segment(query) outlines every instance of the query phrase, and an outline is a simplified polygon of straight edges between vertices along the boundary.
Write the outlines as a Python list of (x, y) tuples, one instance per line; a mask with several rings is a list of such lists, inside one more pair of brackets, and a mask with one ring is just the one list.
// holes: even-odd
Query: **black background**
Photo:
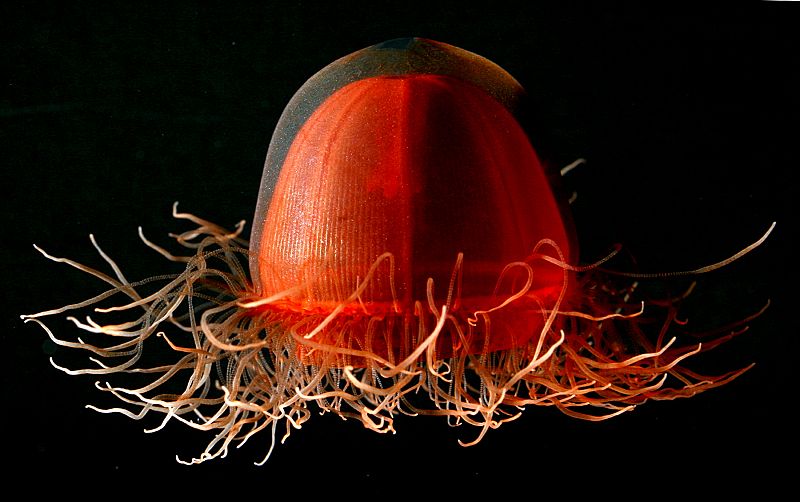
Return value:
[[(490, 2), (469, 6), (431, 2), (416, 7), (401, 1), (386, 7), (341, 7), (334, 2), (212, 3), (210, 7), (179, 3), (74, 3), (0, 7), (4, 77), (0, 106), (3, 201), (3, 331), (2, 413), (3, 451), (14, 471), (36, 473), (41, 480), (67, 474), (73, 481), (58, 488), (89, 490), (97, 480), (116, 480), (135, 496), (168, 482), (175, 490), (232, 489), (249, 495), (274, 493), (276, 488), (307, 494), (316, 489), (354, 495), (373, 481), (370, 496), (426, 492), (425, 479), (444, 497), (458, 487), (489, 486), (510, 497), (534, 496), (547, 486), (620, 495), (634, 489), (685, 491), (689, 482), (708, 490), (754, 486), (769, 492), (788, 482), (789, 465), (777, 457), (797, 454), (797, 419), (789, 409), (797, 398), (797, 266), (789, 247), (796, 233), (797, 158), (787, 151), (797, 144), (796, 40), (791, 34), (799, 14), (790, 4), (765, 2), (733, 9), (644, 9), (631, 4), (587, 8)], [(34, 242), (57, 255), (100, 266), (87, 238), (92, 232), (132, 279), (173, 270), (139, 242), (135, 229), (141, 224), (150, 238), (167, 244), (167, 232), (184, 228), (170, 218), (171, 203), (226, 226), (251, 218), (269, 138), (284, 105), (309, 76), (337, 58), (380, 41), (407, 36), (429, 37), (481, 54), (505, 68), (524, 85), (532, 98), (536, 147), (557, 167), (582, 156), (589, 160), (567, 180), (579, 196), (573, 208), (585, 262), (594, 260), (620, 241), (646, 271), (680, 270), (705, 265), (736, 252), (778, 222), (767, 244), (730, 267), (701, 278), (693, 314), (726, 321), (746, 315), (771, 299), (772, 308), (710, 363), (728, 369), (754, 361), (757, 367), (731, 385), (689, 400), (648, 404), (615, 420), (599, 423), (578, 422), (549, 409), (529, 409), (521, 419), (489, 433), (479, 446), (462, 449), (455, 440), (472, 438), (475, 430), (449, 428), (437, 418), (400, 418), (396, 436), (380, 436), (332, 416), (315, 417), (274, 452), (266, 467), (253, 467), (266, 448), (264, 437), (216, 461), (196, 467), (178, 466), (173, 457), (199, 454), (207, 437), (174, 424), (152, 435), (141, 431), (156, 424), (97, 414), (82, 407), (99, 399), (91, 377), (69, 377), (48, 365), (54, 348), (37, 326), (23, 324), (17, 317), (94, 295), (102, 286), (89, 277), (44, 259), (30, 246)], [(62, 364), (84, 360), (61, 348), (53, 355)]]

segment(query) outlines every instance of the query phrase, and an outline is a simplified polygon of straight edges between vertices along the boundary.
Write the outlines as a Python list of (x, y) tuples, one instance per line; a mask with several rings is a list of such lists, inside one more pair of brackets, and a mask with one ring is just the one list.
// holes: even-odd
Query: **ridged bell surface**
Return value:
[[(411, 60), (399, 70), (353, 79), (332, 91), (304, 117), (291, 116), (291, 104), (281, 122), (297, 129), (291, 133), (276, 131), (276, 138), (290, 138), (276, 173), (266, 173), (255, 221), (253, 275), (263, 297), (287, 293), (283, 300), (298, 309), (325, 313), (349, 298), (379, 257), (389, 252), (394, 260), (380, 263), (366, 288), (350, 306), (354, 312), (364, 307), (371, 313), (409, 312), (417, 300), (427, 304), (429, 279), (433, 279), (432, 293), (437, 302), (454, 293), (449, 287), (459, 254), (463, 254), (459, 297), (465, 308), (476, 310), (496, 305), (493, 295), (502, 271), (509, 263), (525, 260), (542, 239), (554, 240), (567, 258), (571, 251), (567, 226), (542, 166), (523, 129), (501, 99), (518, 91), (512, 78), (487, 60), (443, 44), (413, 38), (404, 48), (369, 48), (365, 57), (387, 57)], [(563, 269), (543, 261), (535, 262), (532, 290), (553, 297), (563, 286)], [(430, 57), (431, 47), (446, 55), (443, 66), (453, 71), (414, 72), (414, 58)], [(346, 59), (321, 72), (340, 72), (350, 64)], [(486, 82), (511, 88), (483, 88)]]

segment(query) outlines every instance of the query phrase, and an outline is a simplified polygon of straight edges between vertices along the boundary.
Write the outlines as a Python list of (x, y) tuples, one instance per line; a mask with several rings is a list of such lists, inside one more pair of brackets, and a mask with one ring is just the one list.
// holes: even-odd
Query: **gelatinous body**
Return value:
[[(115, 362), (78, 373), (155, 373), (154, 381), (137, 388), (103, 387), (128, 403), (128, 414), (162, 413), (198, 429), (215, 431), (215, 437), (195, 463), (226, 453), (228, 446), (261, 431), (285, 422), (290, 430), (311, 418), (310, 407), (358, 419), (365, 427), (381, 432), (392, 431), (397, 413), (448, 415), (454, 422), (479, 426), (476, 442), (490, 429), (517, 417), (525, 405), (553, 406), (570, 415), (591, 420), (610, 418), (648, 400), (689, 396), (732, 380), (748, 368), (716, 376), (699, 375), (683, 367), (683, 360), (733, 337), (736, 328), (710, 333), (711, 343), (678, 345), (674, 334), (685, 329), (674, 322), (680, 297), (647, 302), (636, 299), (632, 280), (578, 263), (577, 245), (565, 205), (515, 114), (523, 90), (508, 73), (482, 57), (442, 43), (420, 39), (404, 39), (373, 46), (336, 61), (309, 80), (287, 106), (270, 143), (249, 244), (234, 233), (188, 214), (174, 214), (198, 225), (177, 238), (195, 254), (181, 258), (146, 240), (146, 244), (185, 266), (176, 277), (129, 284), (110, 259), (116, 278), (62, 259), (105, 280), (113, 289), (91, 300), (26, 317), (41, 323), (41, 317), (92, 306), (118, 293), (130, 297), (129, 303), (100, 312), (131, 316), (108, 324), (73, 321), (100, 341), (65, 342), (45, 329), (58, 344), (83, 348)], [(174, 351), (174, 363), (146, 365), (153, 344), (166, 342)], [(765, 237), (724, 262), (696, 271), (708, 271), (742, 255), (762, 242)]]
[[(294, 311), (330, 311), (343, 305), (340, 317), (375, 316), (414, 317), (415, 302), (427, 302), (427, 283), (430, 278), (437, 287), (432, 293), (435, 303), (443, 303), (451, 292), (448, 287), (459, 253), (465, 257), (459, 279), (461, 311), (487, 310), (499, 304), (494, 290), (506, 264), (524, 260), (542, 238), (552, 238), (566, 254), (570, 251), (565, 225), (544, 172), (524, 132), (509, 111), (478, 87), (452, 77), (428, 74), (413, 74), (401, 76), (373, 77), (353, 82), (332, 94), (307, 120), (289, 147), (259, 239), (255, 244), (252, 274), (258, 277), (263, 297), (293, 290), (280, 305)], [(537, 262), (533, 271), (531, 290), (550, 303), (559, 296), (564, 278), (563, 269), (547, 262)], [(470, 341), (472, 352), (510, 347), (505, 335)], [(393, 259), (378, 268), (357, 298), (349, 298), (381, 255), (389, 252)], [(332, 343), (363, 345), (369, 343), (384, 356), (388, 340), (365, 340), (361, 337)], [(541, 328), (541, 316), (534, 306), (529, 333)], [(382, 333), (382, 337), (400, 342), (398, 333)], [(460, 343), (440, 338), (440, 345)], [(397, 327), (405, 332), (403, 321)]]

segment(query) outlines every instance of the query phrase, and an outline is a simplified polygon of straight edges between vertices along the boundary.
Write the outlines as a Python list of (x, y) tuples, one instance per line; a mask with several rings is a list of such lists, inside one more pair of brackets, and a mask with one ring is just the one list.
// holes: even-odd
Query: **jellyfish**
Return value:
[[(677, 314), (689, 291), (673, 297), (637, 299), (636, 286), (640, 281), (665, 279), (665, 275), (626, 273), (608, 266), (618, 249), (590, 263), (580, 263), (576, 234), (559, 175), (541, 160), (519, 118), (524, 89), (509, 73), (485, 58), (448, 44), (412, 37), (373, 45), (337, 60), (310, 78), (287, 104), (269, 145), (249, 240), (243, 237), (244, 221), (229, 230), (173, 206), (173, 216), (191, 227), (174, 236), (182, 255), (150, 240), (138, 229), (143, 243), (179, 266), (177, 272), (131, 282), (91, 236), (92, 243), (109, 268), (103, 271), (39, 250), (46, 258), (70, 265), (103, 281), (107, 288), (92, 298), (22, 318), (40, 325), (55, 344), (90, 352), (92, 367), (72, 369), (51, 363), (69, 374), (96, 374), (109, 380), (95, 386), (119, 399), (120, 407), (92, 409), (139, 419), (156, 414), (161, 419), (151, 432), (174, 420), (211, 434), (206, 446), (189, 464), (217, 458), (254, 437), (269, 437), (263, 464), (276, 445), (318, 413), (331, 413), (381, 433), (394, 432), (398, 416), (442, 415), (454, 426), (474, 426), (472, 435), (458, 442), (468, 447), (530, 408), (551, 407), (571, 417), (594, 421), (615, 417), (649, 401), (688, 397), (732, 381), (750, 366), (711, 376), (689, 370), (686, 361), (742, 333), (750, 317), (702, 334), (690, 334)], [(72, 341), (58, 336), (44, 323), (48, 316), (65, 316), (83, 335)], [(748, 253), (766, 239), (769, 232), (731, 257), (682, 275), (710, 272)]]

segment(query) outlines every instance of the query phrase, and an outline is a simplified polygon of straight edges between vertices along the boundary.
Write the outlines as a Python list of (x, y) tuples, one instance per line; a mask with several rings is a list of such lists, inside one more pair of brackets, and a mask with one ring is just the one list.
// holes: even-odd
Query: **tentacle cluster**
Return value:
[[(172, 215), (196, 224), (194, 229), (173, 237), (193, 254), (178, 257), (140, 235), (145, 244), (186, 268), (178, 274), (129, 283), (115, 262), (91, 241), (113, 272), (113, 276), (67, 259), (53, 257), (38, 248), (47, 258), (71, 265), (108, 283), (109, 289), (86, 301), (22, 317), (41, 325), (56, 344), (91, 351), (95, 367), (75, 370), (55, 366), (71, 374), (140, 374), (146, 381), (133, 389), (99, 382), (97, 387), (116, 396), (124, 405), (98, 412), (121, 413), (137, 420), (156, 412), (164, 415), (156, 431), (172, 419), (214, 434), (206, 449), (189, 464), (225, 455), (231, 445), (240, 445), (264, 429), (272, 438), (265, 462), (279, 433), (285, 439), (293, 429), (299, 429), (315, 410), (358, 420), (369, 430), (393, 433), (396, 414), (445, 415), (453, 425), (465, 423), (479, 427), (476, 437), (463, 445), (478, 443), (487, 431), (518, 417), (526, 406), (552, 406), (570, 416), (599, 421), (623, 413), (648, 400), (686, 397), (731, 381), (750, 367), (715, 376), (698, 375), (681, 365), (685, 359), (716, 346), (743, 331), (747, 319), (710, 334), (710, 341), (680, 344), (674, 334), (679, 297), (644, 303), (633, 300), (634, 278), (626, 288), (604, 289), (598, 265), (580, 268), (565, 264), (556, 249), (548, 255), (539, 249), (530, 259), (545, 259), (564, 268), (564, 283), (558, 298), (545, 303), (524, 286), (498, 299), (496, 308), (472, 311), (459, 303), (455, 281), (448, 285), (447, 302), (437, 302), (429, 281), (427, 302), (417, 302), (413, 312), (384, 315), (371, 314), (367, 309), (355, 316), (340, 308), (327, 313), (289, 311), (281, 305), (281, 296), (259, 299), (242, 264), (248, 262), (247, 242), (240, 238), (243, 221), (232, 232), (189, 214), (177, 212), (177, 204)], [(503, 315), (538, 315), (537, 332), (525, 334), (526, 343), (502, 350), (470, 350), (476, 340), (487, 340)], [(94, 308), (99, 315), (126, 317), (120, 322), (101, 324), (89, 317), (82, 321), (72, 315), (66, 317), (93, 339), (69, 341), (56, 337), (41, 318)], [(100, 308), (107, 298), (125, 295), (129, 301), (115, 307)], [(566, 297), (568, 286), (579, 291)], [(375, 263), (392, 259), (386, 254)], [(458, 275), (460, 256), (453, 277)]]

